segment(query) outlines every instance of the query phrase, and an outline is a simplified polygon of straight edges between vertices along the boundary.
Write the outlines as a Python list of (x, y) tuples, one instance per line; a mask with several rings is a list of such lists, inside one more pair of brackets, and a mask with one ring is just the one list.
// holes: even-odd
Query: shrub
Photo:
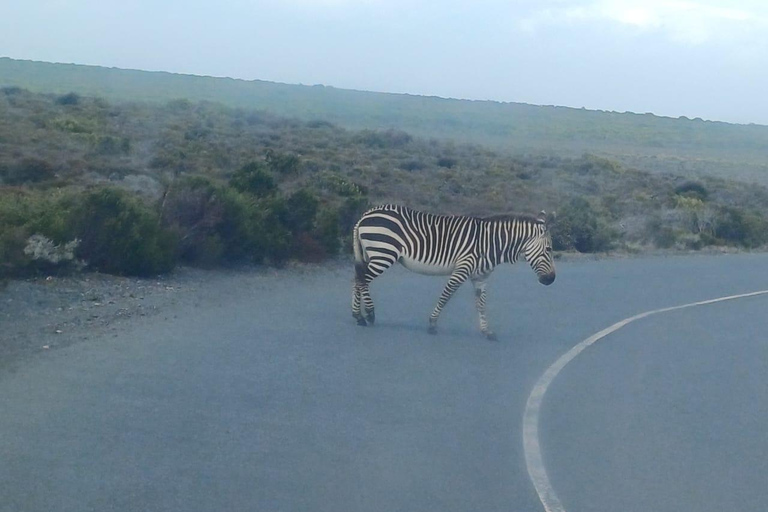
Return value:
[(764, 218), (757, 214), (743, 211), (737, 208), (731, 207), (722, 207), (718, 213), (715, 223), (714, 237), (727, 242), (747, 247), (756, 247), (765, 244), (768, 239), (768, 224)]
[(303, 232), (294, 237), (292, 253), (299, 261), (305, 262), (316, 263), (323, 261), (327, 256), (325, 249), (321, 243), (309, 233)]
[(645, 226), (647, 235), (648, 237), (656, 247), (664, 249), (670, 248), (675, 245), (677, 238), (675, 231), (671, 227), (664, 224), (660, 217), (654, 216), (647, 221)]
[[(50, 253), (55, 253), (56, 244), (64, 244), (76, 237), (72, 228), (69, 195), (56, 192), (37, 192), (8, 188), (0, 190), (0, 276), (23, 275), (44, 268), (49, 272), (54, 265), (39, 264), (44, 258), (38, 258), (38, 263), (35, 262), (35, 256), (44, 254), (43, 248), (35, 252), (35, 246), (44, 238), (50, 242), (52, 249)], [(66, 249), (59, 246), (61, 250)]]
[(323, 172), (318, 177), (319, 187), (323, 189), (328, 190), (340, 196), (347, 197), (365, 196), (368, 192), (367, 188), (362, 185), (337, 174), (332, 172)]
[(452, 168), (457, 164), (457, 160), (455, 158), (449, 157), (440, 157), (437, 161), (437, 165), (444, 168), (448, 168), (448, 169)]
[(409, 134), (399, 130), (390, 129), (384, 131), (362, 130), (354, 140), (367, 146), (383, 149), (388, 148), (400, 148), (405, 146), (411, 142), (414, 138)]
[(709, 196), (709, 191), (704, 185), (698, 182), (688, 181), (675, 187), (674, 191), (675, 195), (687, 198), (696, 199), (703, 202), (707, 200)]
[(325, 128), (335, 128), (334, 124), (328, 121), (324, 120), (314, 119), (316, 120), (311, 120), (306, 123), (307, 127), (312, 129)]
[(235, 172), (230, 181), (231, 186), (241, 192), (252, 194), (258, 197), (265, 197), (277, 192), (277, 186), (272, 176), (262, 163), (256, 162), (250, 162)]
[(121, 138), (108, 135), (98, 136), (95, 141), (94, 146), (95, 152), (100, 155), (115, 155), (128, 154), (131, 148), (130, 139), (126, 137)]
[(340, 218), (338, 210), (326, 208), (320, 211), (317, 215), (316, 225), (315, 230), (316, 238), (324, 250), (327, 256), (334, 256), (338, 254), (340, 247)]
[(26, 90), (20, 87), (16, 86), (6, 86), (1, 88), (0, 90), (7, 96), (13, 96), (21, 94), (25, 92), (26, 92)]
[(73, 212), (73, 224), (75, 233), (82, 241), (77, 251), (78, 256), (87, 262), (90, 266), (103, 272), (126, 275), (148, 276), (169, 271), (175, 266), (176, 240), (170, 233), (160, 227), (157, 214), (135, 198), (120, 190), (111, 188), (102, 188), (86, 192), (80, 203)]
[(75, 252), (80, 243), (80, 239), (75, 239), (68, 242), (57, 245), (50, 239), (40, 234), (34, 234), (27, 239), (23, 252), (39, 265), (48, 268), (54, 268), (58, 266), (65, 266), (72, 263), (76, 263)]
[(60, 96), (56, 100), (57, 105), (78, 105), (80, 102), (80, 97), (77, 93), (71, 92), (70, 93)]
[(268, 166), (271, 171), (279, 175), (284, 175), (297, 174), (301, 163), (299, 157), (293, 154), (285, 154), (269, 149), (265, 153), (266, 161)]
[(616, 173), (621, 173), (622, 171), (620, 164), (612, 160), (589, 154), (584, 154), (581, 159), (574, 162), (576, 166), (576, 171), (580, 174), (598, 174), (603, 172)]
[(28, 263), (29, 258), (24, 255), (24, 249), (27, 239), (30, 235), (29, 229), (26, 225), (31, 217), (37, 213), (33, 207), (30, 195), (19, 190), (8, 189), (4, 190), (0, 189), (0, 276), (11, 276), (17, 274), (20, 268)]
[(4, 175), (3, 178), (4, 182), (10, 185), (37, 183), (53, 179), (55, 178), (56, 170), (54, 166), (48, 161), (38, 158), (25, 158), (15, 165), (6, 167), (3, 171)]
[(289, 255), (290, 235), (278, 215), (286, 209), (284, 201), (278, 197), (259, 198), (227, 186), (217, 185), (204, 178), (195, 177), (182, 180), (168, 194), (163, 212), (163, 224), (178, 234), (179, 242), (179, 256), (185, 262), (196, 265), (209, 266), (226, 262), (261, 262), (267, 259), (276, 262), (284, 260)]
[(308, 232), (312, 230), (319, 206), (319, 202), (316, 196), (311, 192), (306, 189), (301, 189), (289, 196), (285, 202), (285, 206), (279, 215), (284, 226), (294, 233)]
[(344, 235), (351, 232), (355, 224), (361, 216), (371, 205), (367, 197), (360, 196), (346, 198), (339, 208), (338, 210), (339, 218), (339, 225)]
[(614, 231), (608, 228), (607, 223), (600, 218), (598, 214), (586, 199), (578, 197), (573, 199), (558, 212), (557, 220), (551, 228), (554, 250), (566, 250), (573, 249), (583, 253), (596, 252), (609, 250), (617, 235)]
[(407, 171), (415, 171), (422, 170), (427, 166), (419, 160), (412, 159), (404, 162), (400, 164), (400, 168)]

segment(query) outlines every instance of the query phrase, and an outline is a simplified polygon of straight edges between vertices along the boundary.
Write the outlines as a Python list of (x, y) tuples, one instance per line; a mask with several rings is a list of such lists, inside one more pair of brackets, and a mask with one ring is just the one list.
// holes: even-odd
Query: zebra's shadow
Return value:
[(373, 332), (380, 333), (395, 333), (406, 334), (415, 339), (440, 342), (449, 340), (452, 341), (468, 341), (472, 342), (483, 341), (489, 341), (477, 330), (468, 328), (452, 327), (438, 327), (438, 334), (429, 334), (427, 330), (428, 326), (412, 322), (398, 321), (377, 320), (375, 326), (360, 329), (369, 329)]

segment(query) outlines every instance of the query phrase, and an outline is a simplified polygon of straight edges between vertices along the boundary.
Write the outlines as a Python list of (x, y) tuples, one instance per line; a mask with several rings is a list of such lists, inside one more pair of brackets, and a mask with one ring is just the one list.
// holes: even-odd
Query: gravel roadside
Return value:
[(277, 284), (280, 278), (317, 272), (320, 268), (327, 269), (346, 270), (349, 262), (337, 261), (322, 265), (293, 265), (279, 270), (257, 267), (222, 270), (208, 270), (181, 268), (168, 275), (143, 279), (94, 273), (86, 273), (64, 277), (53, 276), (22, 280), (11, 280), (0, 286), (0, 369), (12, 367), (41, 352), (58, 349), (75, 343), (112, 337), (133, 323), (158, 314), (171, 319), (179, 308), (198, 307), (214, 301), (221, 303), (236, 289), (250, 288), (267, 289)]

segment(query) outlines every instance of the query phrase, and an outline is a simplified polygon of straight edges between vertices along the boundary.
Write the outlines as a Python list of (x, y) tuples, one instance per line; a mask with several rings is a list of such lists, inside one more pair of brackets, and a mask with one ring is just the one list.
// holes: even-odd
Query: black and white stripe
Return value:
[(429, 332), (436, 333), (436, 323), (441, 311), (453, 294), (468, 278), (474, 286), (481, 331), (489, 338), (496, 337), (488, 327), (485, 311), (486, 279), (497, 265), (506, 262), (514, 263), (522, 254), (539, 277), (540, 283), (548, 285), (554, 281), (555, 274), (550, 237), (543, 211), (539, 217), (508, 215), (484, 218), (435, 215), (396, 205), (383, 205), (367, 211), (355, 226), (353, 235), (356, 273), (352, 305), (353, 315), (360, 325), (373, 324), (375, 319), (373, 303), (369, 291), (369, 283), (397, 261), (415, 272), (437, 275), (451, 275), (429, 319)]

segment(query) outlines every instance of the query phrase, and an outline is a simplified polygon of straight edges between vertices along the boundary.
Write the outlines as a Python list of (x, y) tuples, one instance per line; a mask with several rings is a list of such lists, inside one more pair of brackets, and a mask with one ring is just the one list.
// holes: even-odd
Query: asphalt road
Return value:
[[(444, 283), (442, 278), (420, 276), (397, 268), (371, 285), (378, 312), (376, 328), (358, 328), (349, 311), (352, 272), (333, 270), (266, 280), (262, 286), (232, 286), (203, 293), (197, 305), (131, 325), (115, 337), (85, 342), (43, 354), (0, 376), (0, 511), (192, 511), (231, 510), (288, 511), (534, 511), (543, 509), (527, 474), (522, 445), (522, 416), (528, 394), (543, 371), (561, 354), (596, 331), (641, 311), (768, 288), (768, 254), (614, 260), (559, 263), (557, 280), (551, 287), (540, 286), (527, 266), (499, 269), (490, 280), (488, 316), (500, 342), (486, 341), (477, 330), (471, 287), (462, 288), (443, 313), (437, 337), (426, 334), (427, 318)], [(768, 296), (656, 315), (633, 323), (589, 348), (564, 369), (545, 396), (540, 419), (541, 449), (551, 480), (566, 511), (765, 510), (768, 506), (768, 341), (766, 337)]]

